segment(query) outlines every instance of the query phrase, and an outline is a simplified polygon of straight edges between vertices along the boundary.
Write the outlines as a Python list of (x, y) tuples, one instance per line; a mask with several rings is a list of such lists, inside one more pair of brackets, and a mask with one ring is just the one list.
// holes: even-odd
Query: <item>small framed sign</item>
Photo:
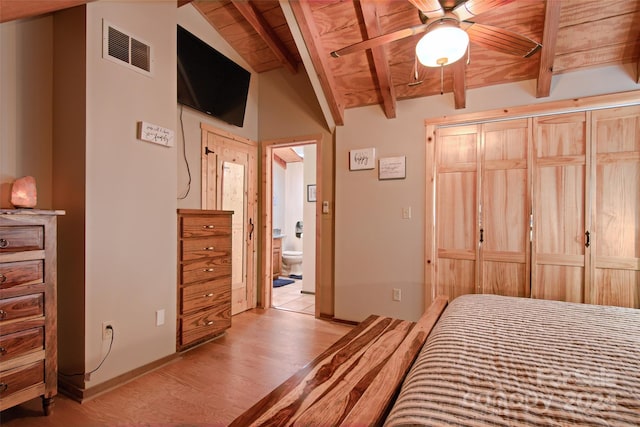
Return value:
[(399, 157), (395, 157), (381, 158), (379, 161), (379, 180), (406, 179), (406, 156), (401, 156)]
[(316, 202), (316, 185), (307, 185), (307, 201), (310, 202)]
[(366, 148), (364, 149), (350, 150), (349, 155), (349, 170), (358, 170), (375, 169), (375, 148)]

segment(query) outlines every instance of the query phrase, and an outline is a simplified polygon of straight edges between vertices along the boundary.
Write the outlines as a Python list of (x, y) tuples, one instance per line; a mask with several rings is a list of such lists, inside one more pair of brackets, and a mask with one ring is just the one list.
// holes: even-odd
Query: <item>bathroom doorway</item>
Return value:
[(262, 289), (260, 293), (260, 306), (285, 309), (313, 315), (319, 318), (318, 301), (320, 290), (316, 285), (321, 274), (316, 268), (322, 234), (320, 221), (322, 197), (321, 173), (318, 161), (322, 137), (318, 135), (305, 138), (264, 142), (262, 155), (263, 167), (262, 217), (264, 222), (262, 269)]
[(315, 250), (316, 228), (315, 207), (317, 202), (316, 171), (316, 144), (311, 144), (272, 148), (272, 198), (273, 266), (272, 307), (280, 309), (315, 315)]

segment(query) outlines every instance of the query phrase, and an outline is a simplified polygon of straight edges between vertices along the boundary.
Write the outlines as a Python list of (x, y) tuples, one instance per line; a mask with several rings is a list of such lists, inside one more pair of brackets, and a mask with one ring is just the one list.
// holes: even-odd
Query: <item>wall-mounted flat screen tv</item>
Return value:
[(178, 25), (177, 30), (177, 102), (239, 127), (243, 126), (251, 73), (235, 63), (209, 45)]

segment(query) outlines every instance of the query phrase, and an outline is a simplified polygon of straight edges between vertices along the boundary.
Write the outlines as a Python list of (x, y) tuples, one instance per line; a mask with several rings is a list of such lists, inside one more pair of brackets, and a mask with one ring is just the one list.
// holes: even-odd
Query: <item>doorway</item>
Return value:
[[(299, 296), (304, 296), (312, 301), (312, 306), (308, 313), (320, 318), (320, 311), (318, 302), (323, 288), (318, 285), (321, 273), (317, 267), (320, 254), (322, 231), (321, 215), (322, 195), (321, 168), (320, 159), (322, 136), (317, 134), (312, 136), (285, 140), (267, 141), (262, 143), (263, 186), (261, 207), (264, 227), (263, 240), (262, 272), (264, 285), (260, 294), (260, 306), (264, 308), (282, 306), (278, 299), (274, 300), (273, 278), (282, 275), (289, 276), (290, 272), (277, 271), (282, 265), (278, 258), (278, 252), (296, 248), (296, 244), (302, 247), (303, 261), (302, 279), (300, 285), (295, 278), (291, 293), (295, 293)], [(296, 239), (296, 227), (298, 220), (293, 221), (289, 220), (288, 225), (280, 226), (274, 225), (274, 161), (278, 161), (275, 154), (278, 150), (287, 149), (290, 153), (294, 147), (305, 149), (313, 155), (315, 170), (313, 174), (305, 178), (303, 193), (300, 197), (311, 211), (310, 216), (312, 220), (302, 221), (302, 236), (310, 234), (314, 237), (306, 240), (312, 244), (312, 250), (304, 249), (304, 239), (296, 240), (286, 243), (282, 241), (278, 242), (278, 233), (291, 234), (291, 239)], [(313, 284), (312, 292), (302, 293), (305, 277), (311, 278), (306, 285)], [(282, 201), (276, 200), (276, 209)]]
[(316, 148), (315, 143), (295, 146), (279, 147), (273, 148), (272, 175), (272, 198), (273, 266), (272, 307), (307, 314), (315, 315), (315, 294), (316, 290), (315, 275), (315, 249), (316, 229), (315, 206), (317, 201), (316, 186)]

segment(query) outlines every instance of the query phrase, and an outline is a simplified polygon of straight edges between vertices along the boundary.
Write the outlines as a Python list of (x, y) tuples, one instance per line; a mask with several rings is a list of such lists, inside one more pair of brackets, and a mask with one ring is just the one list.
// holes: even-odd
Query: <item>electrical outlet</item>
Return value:
[(401, 301), (401, 290), (397, 288), (394, 288), (393, 291), (393, 298), (392, 296), (393, 301)]
[(102, 324), (102, 340), (105, 341), (111, 340), (113, 336), (114, 322), (112, 321), (104, 321)]
[(405, 219), (411, 219), (411, 208), (410, 206), (408, 207), (403, 207), (402, 210), (402, 218)]

